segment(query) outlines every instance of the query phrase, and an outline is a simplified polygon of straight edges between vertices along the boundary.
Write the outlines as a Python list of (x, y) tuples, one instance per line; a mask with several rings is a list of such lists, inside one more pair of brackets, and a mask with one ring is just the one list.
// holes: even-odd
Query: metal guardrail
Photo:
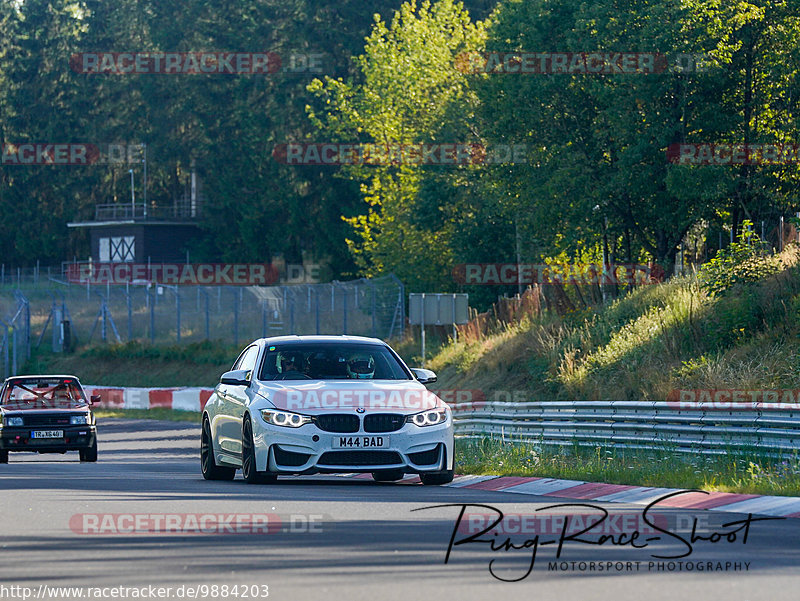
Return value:
[(202, 210), (202, 204), (199, 200), (194, 202), (183, 200), (168, 206), (152, 206), (146, 207), (142, 204), (116, 203), (99, 204), (95, 206), (94, 221), (125, 220), (159, 220), (192, 221), (198, 220)]
[(800, 452), (800, 408), (776, 404), (752, 404), (726, 409), (722, 406), (709, 406), (690, 409), (677, 408), (677, 403), (662, 401), (641, 402), (631, 401), (554, 401), (519, 403), (506, 402), (466, 403), (453, 405), (456, 437), (468, 439), (498, 438), (504, 441), (559, 446), (612, 446), (616, 448), (664, 450), (708, 454), (721, 454), (753, 451), (775, 455), (788, 455)]

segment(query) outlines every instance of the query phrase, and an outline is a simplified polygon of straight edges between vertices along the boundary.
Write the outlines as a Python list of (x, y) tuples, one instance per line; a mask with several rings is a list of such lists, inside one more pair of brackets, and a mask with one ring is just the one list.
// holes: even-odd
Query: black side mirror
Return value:
[(221, 376), (220, 381), (222, 384), (248, 386), (249, 382), (247, 378), (248, 374), (248, 370), (231, 370), (233, 371), (226, 372)]

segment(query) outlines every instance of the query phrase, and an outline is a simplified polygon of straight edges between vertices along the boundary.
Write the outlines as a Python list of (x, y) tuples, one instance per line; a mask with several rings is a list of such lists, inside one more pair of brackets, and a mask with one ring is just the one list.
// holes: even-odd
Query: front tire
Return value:
[(235, 478), (236, 469), (217, 465), (214, 456), (209, 420), (206, 417), (203, 421), (201, 439), (201, 468), (204, 479), (209, 480), (218, 480), (229, 481)]
[(447, 470), (442, 472), (426, 473), (420, 474), (420, 478), (423, 485), (440, 485), (449, 484), (454, 478), (454, 470)]
[(92, 446), (88, 448), (79, 450), (79, 457), (81, 462), (97, 462), (98, 452), (97, 441), (95, 437), (95, 439)]
[(249, 417), (246, 417), (243, 422), (242, 429), (242, 474), (245, 480), (249, 484), (260, 484), (273, 483), (277, 481), (277, 477), (275, 475), (257, 471), (256, 466), (255, 448), (251, 421)]
[(0, 452), (0, 464), (7, 464), (9, 461), (9, 453), (7, 450), (3, 450), (1, 451)]

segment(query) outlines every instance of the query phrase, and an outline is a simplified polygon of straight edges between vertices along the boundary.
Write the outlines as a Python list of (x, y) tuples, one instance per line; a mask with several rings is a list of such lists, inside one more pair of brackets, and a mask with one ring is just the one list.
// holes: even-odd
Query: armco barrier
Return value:
[(674, 401), (553, 401), (516, 403), (506, 402), (487, 402), (481, 406), (455, 405), (455, 428), (457, 436), (468, 439), (496, 438), (506, 441), (559, 446), (609, 446), (634, 449), (658, 449), (707, 454), (717, 454), (755, 450), (774, 455), (791, 455), (800, 451), (800, 408), (776, 404), (759, 403), (730, 405), (700, 404), (692, 408), (682, 408)]
[[(697, 408), (680, 408), (674, 401), (533, 401), (520, 403), (506, 402), (453, 403), (456, 436), (465, 439), (499, 439), (504, 441), (556, 446), (612, 446), (616, 448), (667, 450), (707, 454), (717, 454), (755, 450), (775, 455), (790, 455), (800, 452), (800, 408), (766, 403), (741, 404), (727, 408), (719, 404), (698, 404)], [(87, 394), (102, 396), (101, 408), (145, 409), (158, 408), (192, 411), (201, 411), (214, 390), (207, 388), (123, 388), (85, 386)]]

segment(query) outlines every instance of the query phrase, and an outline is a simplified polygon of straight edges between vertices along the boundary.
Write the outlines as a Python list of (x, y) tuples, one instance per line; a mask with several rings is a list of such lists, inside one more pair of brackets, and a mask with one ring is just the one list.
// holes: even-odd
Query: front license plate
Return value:
[(340, 436), (333, 439), (333, 448), (346, 448), (361, 449), (384, 448), (389, 446), (389, 436)]
[(32, 431), (31, 437), (37, 439), (48, 439), (63, 438), (63, 431), (59, 430), (49, 430), (45, 431)]

